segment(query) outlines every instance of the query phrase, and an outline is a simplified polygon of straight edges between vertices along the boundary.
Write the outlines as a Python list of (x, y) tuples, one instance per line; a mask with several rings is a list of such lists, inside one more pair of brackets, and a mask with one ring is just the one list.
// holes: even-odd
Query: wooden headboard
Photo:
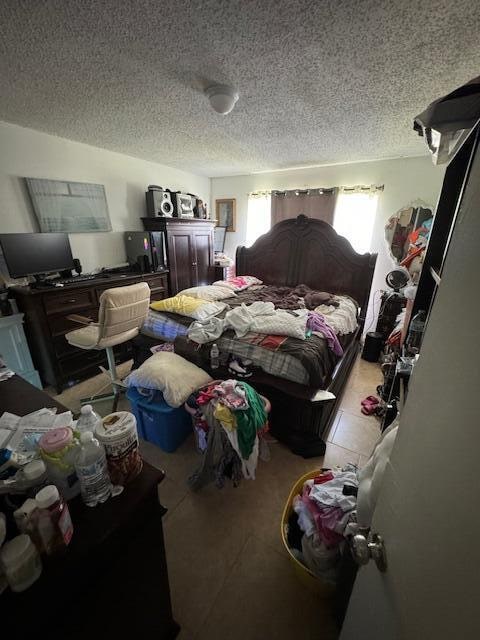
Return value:
[(238, 247), (236, 253), (236, 275), (255, 275), (267, 284), (290, 286), (305, 284), (313, 289), (332, 293), (349, 295), (357, 301), (362, 310), (361, 315), (365, 316), (377, 255), (368, 253), (362, 255), (355, 252), (348, 240), (336, 233), (332, 226), (325, 222), (300, 215), (295, 219), (288, 219), (277, 224), (267, 233), (259, 238), (251, 248)]

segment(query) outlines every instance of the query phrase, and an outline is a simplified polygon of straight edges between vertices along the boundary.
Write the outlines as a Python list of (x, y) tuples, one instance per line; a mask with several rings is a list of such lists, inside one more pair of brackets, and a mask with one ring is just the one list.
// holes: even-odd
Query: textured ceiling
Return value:
[[(412, 130), (412, 118), (434, 99), (480, 74), (479, 0), (314, 0), (197, 0), (186, 1), (132, 0), (2, 0), (0, 7), (0, 119), (86, 143), (211, 176), (329, 163), (423, 154), (425, 146)], [(232, 83), (241, 95), (232, 114), (224, 117), (211, 111), (201, 89), (210, 81)]]

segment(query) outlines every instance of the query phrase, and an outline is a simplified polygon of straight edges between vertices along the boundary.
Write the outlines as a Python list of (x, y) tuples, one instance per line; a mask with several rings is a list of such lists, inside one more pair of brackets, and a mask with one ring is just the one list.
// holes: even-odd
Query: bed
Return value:
[[(346, 239), (338, 235), (329, 224), (302, 215), (277, 224), (251, 247), (238, 247), (236, 255), (236, 274), (257, 276), (266, 285), (294, 288), (301, 283), (316, 291), (325, 291), (355, 300), (358, 305), (358, 325), (355, 331), (340, 338), (344, 353), (340, 358), (327, 348), (325, 339), (314, 336), (304, 341), (290, 338), (277, 349), (263, 348), (260, 339), (237, 339), (230, 330), (226, 332), (217, 341), (220, 350), (252, 358), (261, 365), (248, 381), (272, 402), (271, 427), (273, 434), (288, 444), (292, 450), (304, 456), (322, 455), (325, 447), (322, 437), (331, 422), (351, 368), (358, 352), (377, 254), (357, 254)], [(147, 348), (160, 336), (175, 343), (175, 352), (205, 369), (209, 368), (209, 344), (199, 347), (187, 339), (187, 329), (193, 320), (176, 314), (163, 313), (150, 315), (142, 330), (142, 336), (137, 344), (137, 351), (143, 349), (145, 357)], [(255, 299), (255, 291), (248, 290), (224, 301), (231, 307)]]

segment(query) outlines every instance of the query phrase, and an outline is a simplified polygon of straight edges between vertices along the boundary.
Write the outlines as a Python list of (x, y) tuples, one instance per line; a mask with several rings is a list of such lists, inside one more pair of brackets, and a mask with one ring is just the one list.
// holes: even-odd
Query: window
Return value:
[(261, 193), (257, 194), (249, 194), (248, 203), (246, 241), (246, 246), (249, 247), (254, 244), (257, 238), (269, 231), (271, 226), (271, 201), (269, 193)]
[(378, 201), (378, 195), (366, 193), (340, 193), (336, 204), (333, 225), (338, 234), (347, 238), (357, 253), (365, 253), (371, 251), (371, 243), (376, 212)]

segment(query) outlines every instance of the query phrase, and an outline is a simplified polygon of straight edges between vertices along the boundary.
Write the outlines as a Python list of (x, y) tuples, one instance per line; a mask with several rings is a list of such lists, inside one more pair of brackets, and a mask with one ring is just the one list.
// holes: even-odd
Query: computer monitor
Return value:
[(223, 253), (224, 249), (225, 242), (226, 232), (227, 227), (223, 226), (216, 226), (214, 229), (214, 252)]
[(45, 274), (74, 268), (73, 259), (68, 234), (64, 233), (9, 233), (0, 235), (0, 244), (9, 273), (12, 278), (17, 278), (32, 275), (37, 277)]

